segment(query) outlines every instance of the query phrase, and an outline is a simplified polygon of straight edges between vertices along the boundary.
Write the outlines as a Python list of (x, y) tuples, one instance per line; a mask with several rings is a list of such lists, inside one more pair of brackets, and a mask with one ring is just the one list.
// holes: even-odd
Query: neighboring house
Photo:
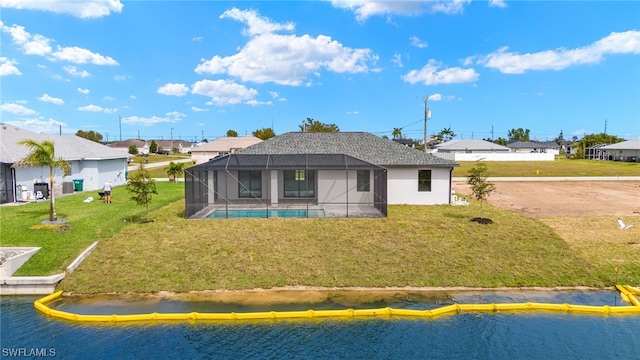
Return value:
[(606, 160), (624, 161), (631, 162), (640, 162), (640, 137), (635, 139), (629, 140), (613, 144), (602, 146), (598, 149), (602, 152), (602, 158)]
[(128, 155), (119, 150), (73, 135), (56, 135), (35, 133), (4, 123), (0, 123), (0, 203), (28, 200), (26, 195), (34, 193), (35, 184), (49, 183), (49, 168), (39, 167), (14, 167), (13, 164), (27, 156), (30, 151), (26, 146), (17, 144), (20, 140), (31, 139), (40, 142), (46, 140), (54, 142), (56, 157), (62, 158), (71, 164), (71, 175), (64, 177), (60, 168), (54, 170), (54, 191), (56, 195), (63, 193), (63, 183), (70, 183), (65, 189), (73, 191), (73, 179), (82, 179), (82, 187), (84, 191), (101, 189), (106, 180), (111, 180), (114, 186), (125, 184), (126, 180), (127, 161)]
[(543, 142), (521, 141), (516, 141), (508, 144), (507, 143), (507, 147), (511, 149), (515, 152), (532, 153), (550, 153), (556, 155), (560, 154), (560, 147), (557, 143), (553, 142)]
[(157, 153), (169, 154), (174, 148), (177, 149), (177, 152), (186, 154), (192, 151), (195, 147), (195, 143), (183, 140), (177, 140), (155, 140), (158, 147)]
[(383, 215), (387, 215), (387, 204), (410, 204), (423, 205), (450, 204), (452, 191), (451, 172), (457, 164), (365, 132), (306, 133), (293, 132), (280, 135), (231, 154), (219, 157), (208, 162), (188, 169), (185, 176), (186, 216), (190, 217), (215, 204), (233, 204), (249, 202), (269, 206), (299, 202), (308, 204), (345, 206), (348, 215), (349, 209), (366, 207), (375, 208)]
[(601, 149), (604, 147), (610, 144), (597, 144), (592, 146), (584, 149), (584, 159), (597, 160), (603, 160), (605, 159), (604, 154), (606, 153)]
[(221, 137), (195, 148), (191, 152), (191, 158), (198, 164), (204, 163), (216, 157), (232, 153), (258, 143), (262, 142), (262, 140), (252, 135), (246, 135), (248, 136), (234, 137)]
[(406, 146), (408, 147), (415, 148), (417, 144), (418, 146), (419, 144), (420, 143), (412, 139), (397, 138), (391, 140), (393, 141)]
[(486, 140), (470, 139), (462, 139), (458, 140), (452, 140), (435, 145), (438, 153), (494, 153), (496, 152), (507, 153), (511, 151), (509, 148)]
[(137, 150), (139, 155), (148, 155), (150, 146), (149, 142), (143, 140), (137, 139), (128, 139), (121, 141), (116, 141), (112, 143), (108, 144), (108, 146), (114, 149), (121, 151), (126, 154), (129, 154), (129, 150), (130, 146), (134, 145)]

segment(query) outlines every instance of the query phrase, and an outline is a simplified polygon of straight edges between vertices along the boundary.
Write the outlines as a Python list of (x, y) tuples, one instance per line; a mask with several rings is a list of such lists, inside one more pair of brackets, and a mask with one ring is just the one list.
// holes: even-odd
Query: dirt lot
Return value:
[[(634, 181), (597, 181), (593, 182), (573, 181), (560, 181), (556, 182), (494, 182), (496, 189), (487, 199), (490, 204), (509, 210), (513, 210), (530, 217), (553, 215), (567, 215), (571, 216), (594, 215), (610, 215), (621, 216), (640, 215), (640, 182)], [(457, 194), (469, 196), (471, 193), (470, 188), (466, 183), (454, 182), (453, 187)]]

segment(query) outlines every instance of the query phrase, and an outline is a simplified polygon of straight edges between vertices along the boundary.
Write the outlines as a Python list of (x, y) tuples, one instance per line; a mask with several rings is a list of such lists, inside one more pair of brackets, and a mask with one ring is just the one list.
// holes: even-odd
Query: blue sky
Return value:
[(458, 139), (504, 137), (511, 128), (530, 129), (532, 139), (551, 140), (562, 130), (565, 138), (604, 131), (628, 139), (640, 137), (640, 2), (634, 1), (410, 1), (406, 2), (350, 1), (179, 1), (59, 1), (1, 0), (0, 107), (1, 120), (35, 132), (73, 134), (78, 130), (95, 131), (112, 141), (122, 138), (212, 140), (232, 129), (243, 135), (264, 127), (273, 127), (277, 134), (297, 130), (306, 117), (338, 125), (342, 131), (365, 131), (390, 136), (394, 128), (401, 128), (405, 137), (422, 139), (426, 96), (431, 114), (428, 124), (429, 135), (451, 127)]

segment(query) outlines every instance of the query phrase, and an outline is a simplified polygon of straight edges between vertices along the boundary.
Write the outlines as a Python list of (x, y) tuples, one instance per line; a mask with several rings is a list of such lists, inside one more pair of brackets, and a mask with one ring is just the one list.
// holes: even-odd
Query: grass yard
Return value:
[[(467, 207), (433, 206), (390, 206), (390, 217), (382, 219), (272, 219), (186, 220), (181, 217), (185, 207), (182, 202), (176, 202), (154, 212), (155, 223), (130, 225), (106, 241), (72, 274), (60, 286), (63, 290), (82, 293), (119, 292), (145, 292), (267, 288), (296, 285), (329, 287), (446, 286), (498, 287), (541, 286), (609, 286), (619, 282), (636, 284), (640, 281), (640, 263), (627, 262), (619, 273), (610, 270), (610, 262), (598, 256), (588, 257), (589, 248), (577, 249), (565, 241), (552, 229), (539, 221), (485, 205), (485, 215), (497, 223), (486, 226), (469, 222), (480, 211), (476, 202)], [(611, 249), (618, 256), (625, 256), (626, 248)]]
[[(130, 195), (123, 186), (113, 188), (112, 203), (108, 205), (98, 199), (97, 192), (85, 192), (56, 198), (56, 210), (59, 219), (63, 218), (69, 221), (62, 226), (46, 226), (41, 224), (41, 220), (47, 220), (49, 212), (49, 201), (16, 206), (0, 206), (0, 237), (2, 246), (38, 246), (43, 248), (18, 270), (15, 276), (34, 275), (48, 275), (62, 272), (82, 251), (96, 240), (106, 242), (125, 227), (130, 226), (145, 214), (144, 207), (136, 205), (134, 201), (129, 199)], [(184, 184), (157, 182), (157, 188), (161, 195), (155, 196), (149, 208), (154, 210), (184, 198)], [(89, 204), (82, 201), (90, 195), (97, 199)]]
[(130, 165), (134, 165), (138, 164), (142, 162), (148, 161), (148, 163), (154, 163), (159, 162), (179, 160), (189, 158), (192, 156), (189, 154), (176, 153), (176, 154), (167, 155), (163, 155), (151, 154), (145, 156), (139, 155), (132, 156)]
[[(564, 176), (568, 177), (577, 176), (640, 176), (640, 163), (636, 163), (590, 160), (579, 160), (560, 159), (553, 161), (539, 161), (529, 162), (525, 161), (511, 162), (504, 161), (502, 162), (485, 162), (488, 166), (488, 176), (493, 177), (559, 177)], [(466, 177), (470, 169), (475, 166), (475, 162), (459, 162), (460, 166), (453, 169), (453, 177)]]

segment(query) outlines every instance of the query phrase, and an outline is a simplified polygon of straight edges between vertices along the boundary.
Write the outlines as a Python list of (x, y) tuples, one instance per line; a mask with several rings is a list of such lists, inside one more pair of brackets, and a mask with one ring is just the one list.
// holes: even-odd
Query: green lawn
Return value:
[[(108, 205), (98, 199), (97, 192), (84, 192), (56, 198), (56, 207), (58, 218), (63, 218), (69, 221), (64, 227), (50, 227), (42, 225), (40, 221), (48, 219), (49, 209), (49, 201), (16, 206), (0, 206), (0, 237), (2, 246), (38, 246), (42, 247), (15, 275), (48, 275), (61, 272), (78, 256), (80, 252), (96, 240), (105, 241), (121, 231), (124, 227), (129, 226), (144, 214), (144, 207), (136, 205), (134, 201), (128, 199), (130, 195), (123, 186), (113, 188), (112, 203)], [(160, 194), (151, 201), (150, 209), (157, 209), (184, 197), (184, 185), (180, 184), (158, 182), (157, 187)], [(88, 204), (82, 201), (91, 195), (96, 200)]]
[[(525, 161), (513, 162), (501, 162), (487, 161), (488, 169), (488, 176), (493, 177), (553, 177), (564, 176), (568, 177), (577, 176), (640, 176), (640, 163), (636, 163), (590, 160), (579, 160), (559, 159), (554, 161), (539, 161), (529, 162)], [(466, 177), (470, 169), (475, 166), (475, 162), (459, 162), (460, 166), (455, 168), (453, 172), (453, 177)]]
[(469, 220), (479, 214), (479, 205), (473, 201), (469, 207), (435, 206), (389, 206), (389, 218), (371, 219), (279, 219), (184, 220), (183, 183), (157, 183), (159, 194), (152, 203), (152, 223), (140, 222), (145, 210), (129, 199), (124, 187), (115, 187), (111, 206), (98, 201), (83, 203), (89, 192), (61, 197), (56, 202), (59, 217), (68, 219), (67, 227), (50, 228), (39, 225), (48, 215), (48, 202), (0, 208), (2, 246), (40, 246), (44, 247), (15, 275), (46, 275), (60, 272), (85, 248), (97, 239), (101, 243), (86, 261), (60, 284), (60, 289), (82, 293), (111, 292), (144, 292), (266, 288), (297, 285), (333, 287), (439, 286), (508, 287), (531, 286), (608, 286), (618, 283), (640, 284), (640, 248), (628, 245), (635, 232), (623, 233), (609, 224), (615, 223), (615, 216), (600, 217), (598, 221), (573, 219), (570, 230), (555, 226), (552, 219), (533, 219), (486, 205), (483, 215), (496, 221), (494, 225), (480, 225)]

